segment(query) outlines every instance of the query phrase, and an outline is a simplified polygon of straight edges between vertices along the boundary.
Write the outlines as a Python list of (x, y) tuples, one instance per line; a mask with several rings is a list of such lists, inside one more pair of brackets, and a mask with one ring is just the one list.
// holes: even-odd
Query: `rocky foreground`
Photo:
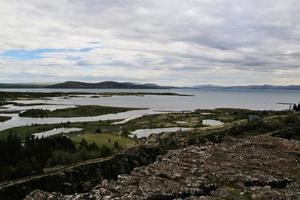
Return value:
[(300, 199), (300, 146), (299, 141), (284, 139), (267, 135), (261, 135), (236, 139), (228, 136), (222, 143), (217, 143), (207, 142), (203, 144), (196, 144), (179, 148), (175, 150), (171, 150), (163, 156), (159, 156), (155, 162), (147, 166), (136, 168), (128, 175), (119, 175), (117, 180), (105, 180), (88, 193), (69, 195), (64, 195), (57, 193), (51, 193), (40, 191), (35, 191), (26, 197), (26, 200), (37, 200), (46, 199), (50, 200), (93, 199), (153, 199), (199, 199), (203, 200), (226, 199), (254, 199), (295, 200)]

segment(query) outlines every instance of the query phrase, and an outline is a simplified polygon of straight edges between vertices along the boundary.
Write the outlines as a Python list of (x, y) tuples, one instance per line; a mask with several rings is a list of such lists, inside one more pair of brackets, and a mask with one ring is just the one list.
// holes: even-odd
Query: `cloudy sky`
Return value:
[(211, 84), (234, 85), (257, 84), (276, 84), (280, 85), (295, 84), (300, 84), (300, 0), (294, 0), (50, 0), (0, 0), (0, 82), (59, 82), (69, 80), (77, 80), (91, 82), (109, 80), (139, 82), (144, 83), (149, 82), (167, 85), (182, 85)]

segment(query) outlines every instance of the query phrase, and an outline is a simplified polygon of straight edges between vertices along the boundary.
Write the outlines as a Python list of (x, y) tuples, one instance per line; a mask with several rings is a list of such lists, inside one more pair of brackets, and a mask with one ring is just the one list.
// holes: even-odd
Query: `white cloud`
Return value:
[[(112, 1), (102, 0), (63, 0), (57, 1), (35, 0), (12, 0), (8, 1), (0, 0), (0, 82), (17, 82), (78, 80), (89, 81), (115, 80), (128, 81), (153, 82), (162, 84), (185, 85), (191, 85), (200, 83), (231, 84), (300, 84), (300, 17), (300, 2), (296, 0), (246, 0), (242, 1), (234, 0), (170, 0), (166, 1), (156, 0), (116, 0)], [(53, 48), (66, 50), (45, 52), (40, 54), (43, 58), (32, 60), (21, 60), (1, 56), (1, 52), (18, 49), (29, 50)], [(94, 48), (86, 51), (80, 51), (80, 48)]]

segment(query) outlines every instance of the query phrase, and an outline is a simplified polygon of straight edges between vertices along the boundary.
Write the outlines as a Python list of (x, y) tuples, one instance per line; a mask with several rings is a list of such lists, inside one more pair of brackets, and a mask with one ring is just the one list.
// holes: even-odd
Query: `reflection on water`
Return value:
[(186, 131), (192, 129), (190, 128), (173, 127), (169, 128), (163, 128), (147, 129), (139, 129), (132, 132), (131, 132), (132, 134), (128, 136), (132, 138), (136, 136), (137, 138), (141, 138), (150, 136), (152, 134), (157, 134), (165, 132), (169, 132)]
[(80, 131), (83, 129), (79, 128), (56, 128), (48, 131), (32, 134), (37, 138), (43, 138), (59, 134), (64, 133), (68, 133), (73, 132)]

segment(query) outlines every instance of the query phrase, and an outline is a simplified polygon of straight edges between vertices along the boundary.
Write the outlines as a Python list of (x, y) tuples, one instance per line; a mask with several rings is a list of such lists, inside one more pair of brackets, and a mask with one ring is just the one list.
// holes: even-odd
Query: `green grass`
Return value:
[[(15, 134), (19, 137), (24, 140), (26, 136), (29, 136), (35, 133), (51, 130), (55, 128), (68, 127), (72, 128), (73, 127), (80, 128), (84, 129), (81, 131), (68, 134), (70, 138), (75, 144), (79, 144), (82, 139), (85, 139), (89, 144), (94, 142), (99, 146), (105, 145), (115, 150), (114, 144), (116, 140), (121, 148), (134, 143), (133, 139), (125, 137), (124, 136), (120, 137), (116, 134), (119, 132), (120, 125), (112, 125), (110, 124), (116, 121), (108, 121), (86, 122), (65, 123), (57, 124), (48, 124), (27, 126), (11, 128), (6, 130), (0, 131), (0, 140), (6, 138), (10, 134)], [(110, 138), (110, 143), (109, 141)]]
[[(133, 131), (137, 129), (149, 128), (172, 127), (176, 126), (185, 127), (199, 127), (204, 126), (200, 123), (202, 119), (208, 118), (220, 120), (224, 122), (230, 122), (242, 119), (248, 115), (246, 114), (241, 115), (241, 111), (234, 109), (227, 109), (226, 111), (220, 110), (202, 110), (197, 112), (187, 113), (170, 113), (150, 115), (143, 116), (139, 118), (130, 121), (124, 124), (120, 125), (113, 125), (112, 123), (119, 120), (87, 122), (62, 123), (56, 124), (51, 124), (37, 125), (17, 127), (6, 130), (0, 131), (0, 139), (7, 137), (9, 133), (15, 134), (23, 139), (27, 136), (31, 135), (35, 133), (46, 131), (56, 128), (66, 127), (75, 128), (82, 128), (81, 133), (96, 133), (100, 131), (102, 133), (108, 133), (117, 134), (121, 125), (124, 129), (129, 131)], [(265, 120), (267, 120), (270, 127), (277, 126), (283, 122), (284, 118), (280, 119), (277, 117), (269, 117)], [(209, 112), (213, 114), (209, 116), (201, 115), (201, 112)], [(176, 121), (184, 121), (188, 123), (182, 124), (177, 124)], [(276, 113), (270, 112), (273, 114), (278, 114)]]
[(70, 128), (82, 128), (82, 133), (95, 133), (100, 131), (102, 132), (106, 132), (117, 133), (119, 130), (119, 126), (121, 125), (112, 125), (110, 124), (114, 122), (119, 120), (115, 120), (113, 121), (105, 121), (85, 122), (64, 123), (54, 124), (39, 124), (41, 125), (36, 124), (28, 126), (15, 127), (13, 128), (0, 131), (0, 139), (4, 139), (5, 138), (10, 134), (14, 134), (18, 136), (22, 139), (25, 139), (26, 136), (29, 136), (35, 133), (43, 132), (46, 131), (51, 130), (55, 128), (69, 127)]
[[(208, 116), (201, 115), (201, 112), (205, 112), (204, 111), (193, 112), (191, 113), (169, 113), (150, 115), (143, 116), (139, 118), (132, 120), (125, 124), (119, 125), (114, 125), (111, 123), (115, 121), (106, 121), (84, 122), (76, 122), (67, 124), (65, 123), (56, 124), (40, 125), (18, 127), (2, 131), (0, 131), (0, 139), (6, 137), (10, 133), (16, 134), (23, 139), (28, 135), (36, 133), (50, 130), (54, 128), (67, 127), (82, 128), (82, 133), (94, 133), (99, 132), (99, 130), (103, 133), (118, 133), (120, 126), (121, 126), (126, 130), (133, 131), (137, 129), (148, 128), (173, 127), (177, 126), (184, 127), (199, 127), (203, 126), (201, 123), (202, 119), (208, 118), (215, 119), (222, 119), (226, 122), (240, 117), (236, 117), (235, 118), (236, 114), (232, 114), (226, 115), (222, 111), (204, 110), (213, 114)], [(188, 122), (184, 124), (179, 124), (175, 122), (182, 121)]]
[(112, 148), (115, 142), (118, 142), (120, 146), (124, 147), (130, 144), (134, 144), (134, 140), (126, 137), (119, 137), (118, 135), (114, 134), (109, 134), (105, 133), (99, 134), (86, 133), (84, 134), (70, 134), (70, 138), (73, 142), (75, 144), (79, 144), (82, 139), (84, 139), (89, 143), (94, 143), (99, 146), (105, 145)]
[[(124, 127), (125, 128), (132, 131), (132, 130), (144, 128), (163, 128), (180, 126), (181, 127), (195, 127), (202, 126), (202, 122), (203, 116), (202, 116), (197, 113), (163, 113), (165, 114), (160, 114), (146, 115), (132, 120), (125, 124)], [(176, 122), (182, 122), (180, 121), (187, 122), (182, 124)]]
[(35, 133), (47, 131), (52, 129), (62, 127), (62, 125), (58, 124), (53, 124), (49, 125), (38, 125), (17, 127), (0, 131), (0, 139), (2, 139), (6, 138), (9, 134), (13, 134), (16, 135), (22, 139), (25, 139), (26, 136), (29, 136)]
[[(178, 126), (183, 127), (190, 127), (194, 128), (203, 126), (202, 120), (207, 119), (212, 119), (219, 120), (224, 123), (231, 122), (244, 119), (247, 119), (249, 114), (256, 114), (261, 117), (277, 114), (284, 114), (288, 112), (284, 111), (280, 112), (270, 111), (265, 112), (263, 111), (253, 111), (242, 109), (223, 109), (215, 109), (211, 110), (205, 109), (201, 110), (199, 109), (193, 112), (185, 113), (180, 112), (172, 113), (156, 114), (143, 116), (136, 119), (132, 120), (125, 124), (125, 128), (131, 130), (139, 128), (161, 128)], [(201, 114), (203, 113), (210, 113), (209, 115)], [(177, 123), (179, 122), (186, 122), (184, 123)]]
[(131, 108), (117, 107), (101, 106), (91, 105), (87, 105), (85, 106), (78, 106), (74, 108), (59, 109), (52, 111), (48, 110), (36, 109), (31, 109), (19, 114), (22, 117), (30, 117), (34, 118), (45, 117), (79, 117), (94, 116), (124, 112), (132, 110), (140, 109), (138, 108)]

